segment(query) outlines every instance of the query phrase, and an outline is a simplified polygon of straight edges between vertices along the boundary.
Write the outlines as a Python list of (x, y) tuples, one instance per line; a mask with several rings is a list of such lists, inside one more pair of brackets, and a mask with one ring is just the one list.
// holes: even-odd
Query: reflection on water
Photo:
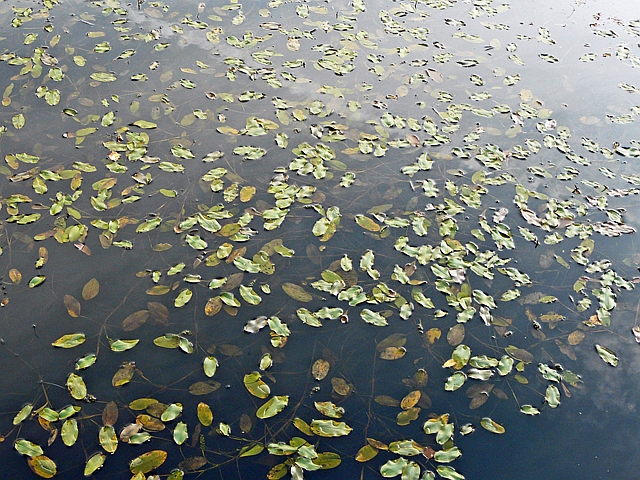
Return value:
[(37, 5), (0, 3), (2, 203), (2, 267), (0, 436), (4, 470), (14, 477), (207, 478), (527, 478), (631, 478), (635, 450), (637, 345), (631, 330), (638, 322), (635, 194), (640, 180), (634, 165), (639, 150), (633, 131), (639, 108), (634, 73), (639, 65), (640, 14), (630, 4), (457, 2), (448, 0), (291, 2), (277, 0), (226, 4), (98, 1), (59, 3), (47, 0)]

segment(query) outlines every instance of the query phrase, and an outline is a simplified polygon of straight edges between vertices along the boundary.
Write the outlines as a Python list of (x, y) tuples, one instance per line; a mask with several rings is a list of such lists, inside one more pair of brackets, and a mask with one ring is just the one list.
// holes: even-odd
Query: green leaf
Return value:
[(556, 408), (560, 403), (560, 392), (555, 385), (549, 385), (546, 390), (545, 395), (545, 400), (551, 408)]
[(155, 217), (153, 218), (145, 221), (137, 226), (136, 231), (138, 233), (143, 233), (148, 232), (156, 228), (161, 224), (162, 220), (160, 217)]
[(384, 326), (388, 325), (386, 318), (379, 313), (366, 308), (364, 308), (360, 313), (362, 319), (367, 323), (377, 326)]
[(63, 424), (61, 428), (61, 435), (63, 443), (67, 446), (71, 446), (74, 445), (78, 438), (78, 427), (76, 419), (67, 419)]
[(24, 439), (17, 439), (14, 443), (14, 447), (20, 454), (32, 457), (38, 456), (43, 454), (42, 448), (38, 445), (34, 443)]
[(209, 356), (204, 359), (203, 366), (204, 372), (207, 377), (213, 377), (215, 374), (218, 366), (218, 362), (216, 358), (212, 356)]
[(87, 389), (86, 385), (81, 377), (73, 373), (68, 376), (67, 383), (67, 387), (72, 397), (77, 400), (83, 400), (87, 395)]
[(181, 445), (189, 438), (187, 424), (181, 421), (176, 426), (174, 430), (173, 435), (174, 442), (178, 445)]
[(271, 390), (267, 384), (262, 380), (262, 375), (258, 372), (253, 372), (245, 375), (243, 381), (245, 387), (249, 392), (249, 393), (255, 397), (262, 398), (262, 399), (266, 398), (271, 394)]
[(445, 383), (445, 387), (444, 387), (446, 391), (454, 391), (460, 388), (465, 382), (468, 376), (464, 372), (458, 371), (453, 374), (449, 377), (447, 379)]
[(279, 413), (288, 405), (289, 398), (288, 394), (284, 396), (275, 396), (270, 399), (261, 406), (256, 412), (256, 416), (261, 419), (265, 419), (273, 417)]
[(262, 444), (258, 443), (257, 444), (249, 445), (244, 446), (240, 451), (238, 455), (240, 457), (245, 457), (254, 456), (259, 454), (264, 450), (264, 446)]
[(157, 124), (153, 122), (144, 120), (138, 120), (134, 122), (133, 121), (133, 125), (143, 129), (152, 129), (157, 128)]
[(483, 428), (492, 433), (501, 434), (505, 433), (505, 428), (488, 417), (483, 417), (480, 422)]
[(13, 420), (13, 425), (18, 425), (24, 421), (31, 413), (33, 409), (33, 405), (29, 404), (27, 404), (16, 414)]
[(173, 420), (179, 416), (182, 413), (183, 407), (181, 403), (172, 403), (167, 407), (161, 415), (160, 419), (164, 422), (168, 422)]
[(174, 307), (179, 308), (187, 304), (191, 299), (193, 294), (191, 290), (189, 289), (183, 289), (178, 295), (174, 301)]
[(57, 474), (57, 468), (55, 462), (43, 454), (38, 456), (28, 458), (28, 464), (32, 471), (39, 476), (43, 478), (51, 478)]
[(381, 466), (380, 470), (381, 476), (387, 478), (391, 478), (400, 475), (408, 464), (408, 462), (405, 458), (401, 457), (396, 459), (387, 461), (386, 463)]
[(198, 419), (203, 426), (211, 426), (213, 419), (213, 414), (210, 407), (204, 402), (200, 402), (197, 407), (197, 415)]
[(171, 152), (175, 157), (180, 158), (188, 159), (195, 158), (195, 155), (189, 149), (182, 146), (182, 145), (179, 144), (171, 147)]
[(90, 476), (103, 466), (106, 459), (106, 454), (99, 452), (92, 455), (87, 461), (84, 470), (84, 476)]
[(96, 72), (90, 75), (91, 80), (92, 79), (99, 82), (112, 82), (117, 80), (117, 78), (115, 74), (107, 72)]
[(598, 344), (596, 344), (595, 347), (597, 352), (602, 360), (614, 367), (617, 367), (619, 361), (617, 357), (614, 352), (609, 349)]
[(120, 339), (116, 340), (110, 341), (110, 347), (112, 351), (117, 352), (122, 352), (134, 348), (138, 343), (140, 339), (123, 340)]
[(328, 417), (336, 419), (340, 418), (344, 415), (345, 411), (343, 407), (338, 406), (332, 402), (328, 401), (324, 402), (314, 402), (315, 407), (319, 412)]
[[(42, 275), (37, 275), (32, 278), (29, 282), (28, 286), (30, 287), (28, 288), (34, 288), (40, 285), (46, 280), (46, 276)], [(20, 223), (20, 222), (21, 221), (17, 222)]]
[(444, 450), (437, 451), (434, 455), (434, 460), (441, 463), (448, 463), (455, 460), (462, 455), (461, 451), (456, 447), (454, 447)]
[(152, 450), (141, 455), (132, 460), (129, 465), (131, 473), (135, 474), (139, 473), (145, 474), (157, 468), (163, 464), (168, 456), (167, 452), (160, 450)]
[(449, 480), (465, 480), (465, 477), (454, 469), (453, 467), (447, 466), (437, 466), (437, 472), (440, 476)]
[(262, 299), (251, 287), (240, 285), (239, 292), (242, 298), (248, 303), (252, 305), (257, 305), (261, 303)]
[(78, 333), (74, 334), (66, 334), (59, 338), (51, 344), (52, 346), (66, 349), (75, 347), (85, 342), (86, 336), (82, 333)]
[(522, 405), (520, 409), (520, 410), (523, 414), (530, 415), (536, 415), (540, 414), (540, 411), (536, 408), (530, 405)]
[(317, 435), (324, 437), (335, 437), (348, 435), (353, 429), (344, 422), (337, 422), (333, 420), (313, 420), (310, 425), (311, 430)]
[(110, 425), (105, 425), (100, 428), (99, 435), (99, 440), (100, 444), (106, 452), (110, 453), (114, 453), (116, 450), (118, 445), (118, 441), (114, 427)]

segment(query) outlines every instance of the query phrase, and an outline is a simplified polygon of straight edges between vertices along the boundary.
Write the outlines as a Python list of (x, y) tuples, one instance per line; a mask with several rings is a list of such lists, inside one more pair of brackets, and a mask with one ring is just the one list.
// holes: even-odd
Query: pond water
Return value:
[(175, 2), (66, 1), (0, 2), (0, 107), (2, 294), (0, 313), (0, 453), (6, 478), (271, 478), (533, 479), (635, 478), (640, 326), (636, 197), (640, 183), (636, 118), (640, 111), (640, 8), (635, 2), (444, 0), (391, 1), (379, 0)]

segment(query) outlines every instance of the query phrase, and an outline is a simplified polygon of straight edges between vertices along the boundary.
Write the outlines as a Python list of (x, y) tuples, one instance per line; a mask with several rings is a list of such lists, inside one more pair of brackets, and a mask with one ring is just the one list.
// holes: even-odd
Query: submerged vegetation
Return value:
[[(640, 177), (625, 161), (640, 156), (640, 145), (624, 131), (640, 111), (633, 103), (606, 112), (573, 110), (538, 75), (557, 75), (556, 67), (637, 69), (640, 20), (594, 18), (584, 26), (594, 43), (563, 50), (551, 26), (523, 25), (516, 6), (485, 0), (350, 1), (172, 2), (68, 1), (0, 3), (0, 60), (2, 100), (0, 115), (3, 292), (0, 354), (19, 366), (0, 410), (1, 452), (13, 448), (25, 458), (13, 475), (70, 478), (94, 475), (135, 479), (227, 476), (278, 479), (322, 478), (323, 469), (343, 478), (464, 479), (460, 444), (465, 435), (509, 434), (508, 411), (530, 416), (548, 413), (588, 386), (581, 376), (581, 359), (594, 357), (616, 368), (621, 361), (609, 343), (620, 311), (637, 316), (636, 305), (623, 302), (636, 283), (640, 254), (625, 253), (623, 239), (636, 233), (626, 209), (640, 191)], [(635, 100), (639, 88), (622, 83), (606, 86), (610, 96), (622, 90)], [(627, 324), (625, 340), (640, 342), (640, 326)]]

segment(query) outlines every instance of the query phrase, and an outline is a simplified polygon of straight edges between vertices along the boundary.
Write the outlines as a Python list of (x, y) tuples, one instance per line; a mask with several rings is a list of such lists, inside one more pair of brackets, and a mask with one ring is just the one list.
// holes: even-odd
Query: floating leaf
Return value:
[(17, 439), (14, 443), (14, 447), (20, 454), (32, 457), (43, 455), (43, 451), (41, 447), (34, 443), (24, 439)]
[(90, 476), (103, 466), (106, 459), (106, 455), (100, 452), (96, 452), (87, 460), (84, 470), (84, 476)]
[(17, 269), (13, 268), (9, 270), (9, 277), (14, 284), (18, 284), (20, 283), (22, 279), (22, 275)]
[(124, 362), (116, 372), (112, 378), (112, 385), (115, 387), (119, 387), (124, 385), (130, 382), (133, 377), (135, 373), (135, 362)]
[(536, 415), (540, 413), (540, 411), (536, 408), (530, 405), (522, 405), (520, 409), (521, 412), (527, 415)]
[(67, 379), (67, 387), (72, 397), (77, 400), (83, 400), (87, 395), (87, 389), (86, 385), (81, 377), (71, 372)]
[(314, 402), (315, 407), (319, 412), (328, 417), (337, 419), (342, 417), (345, 411), (344, 408), (338, 406), (332, 402), (326, 401), (328, 402)]
[(126, 339), (124, 340), (118, 339), (110, 341), (110, 347), (112, 351), (116, 352), (120, 352), (128, 350), (135, 347), (139, 343), (139, 339)]
[(240, 457), (245, 457), (254, 456), (259, 454), (264, 450), (264, 446), (259, 443), (258, 443), (251, 445), (247, 445), (241, 449), (238, 455)]
[(182, 445), (189, 437), (186, 423), (182, 422), (178, 422), (174, 430), (173, 435), (174, 442), (178, 445)]
[(465, 480), (465, 477), (454, 469), (453, 467), (447, 466), (443, 466), (439, 465), (436, 470), (440, 476), (449, 480)]
[(333, 420), (313, 420), (310, 425), (311, 430), (318, 436), (327, 437), (335, 437), (348, 435), (353, 429), (344, 422), (337, 422)]
[(75, 347), (85, 342), (86, 336), (82, 333), (78, 333), (74, 334), (66, 334), (59, 338), (51, 344), (52, 346), (66, 349)]
[(213, 419), (213, 414), (210, 407), (206, 403), (200, 402), (197, 407), (197, 413), (198, 419), (203, 426), (211, 426)]
[(421, 390), (414, 390), (408, 394), (401, 400), (400, 405), (401, 409), (408, 409), (414, 407), (419, 401), (421, 397)]
[(555, 385), (548, 385), (545, 394), (545, 400), (551, 408), (556, 408), (560, 403), (560, 393), (558, 389)]
[(54, 461), (44, 455), (39, 455), (34, 457), (30, 457), (28, 460), (28, 464), (32, 471), (39, 476), (43, 478), (51, 478), (56, 475), (57, 471), (57, 467)]
[(113, 453), (116, 451), (118, 444), (117, 436), (113, 426), (106, 425), (100, 428), (99, 434), (99, 438), (100, 444), (105, 451), (109, 453)]
[(614, 367), (617, 367), (619, 361), (617, 355), (609, 349), (598, 344), (596, 344), (595, 347), (597, 352), (602, 360)]
[(407, 351), (404, 347), (396, 347), (392, 346), (390, 347), (386, 347), (380, 354), (380, 358), (384, 360), (396, 360), (401, 358), (405, 355)]
[(157, 124), (153, 122), (144, 120), (138, 120), (134, 122), (133, 121), (133, 125), (143, 129), (152, 129), (157, 128)]
[(378, 326), (386, 326), (388, 323), (385, 317), (380, 314), (369, 309), (365, 308), (360, 313), (362, 319), (366, 322), (373, 325)]
[(213, 377), (215, 374), (218, 366), (218, 362), (216, 358), (212, 356), (207, 356), (204, 360), (203, 364), (204, 372), (207, 377)]
[(360, 448), (355, 457), (356, 462), (366, 462), (374, 458), (378, 454), (379, 450), (375, 448), (370, 445), (365, 445), (364, 447)]
[(67, 419), (63, 424), (61, 428), (61, 436), (63, 443), (67, 446), (73, 446), (77, 440), (79, 432), (77, 422), (75, 419)]
[(270, 399), (261, 406), (256, 412), (256, 416), (261, 419), (265, 419), (273, 417), (279, 413), (288, 405), (289, 398), (288, 394), (284, 396), (275, 396)]
[(27, 404), (16, 414), (13, 420), (13, 425), (18, 425), (24, 421), (31, 413), (33, 409), (33, 405), (29, 404)]
[(37, 275), (32, 278), (29, 282), (28, 286), (30, 287), (28, 288), (34, 288), (40, 285), (46, 280), (46, 276), (42, 275)]
[(501, 434), (505, 433), (505, 428), (494, 421), (490, 418), (489, 417), (485, 417), (481, 419), (481, 424), (483, 428), (492, 433)]
[(173, 420), (181, 414), (183, 409), (182, 404), (178, 403), (171, 403), (162, 413), (160, 419), (164, 422), (168, 422)]
[(129, 464), (130, 470), (134, 475), (138, 473), (146, 474), (157, 468), (163, 464), (168, 456), (167, 452), (160, 450), (152, 450), (141, 455), (132, 460)]

